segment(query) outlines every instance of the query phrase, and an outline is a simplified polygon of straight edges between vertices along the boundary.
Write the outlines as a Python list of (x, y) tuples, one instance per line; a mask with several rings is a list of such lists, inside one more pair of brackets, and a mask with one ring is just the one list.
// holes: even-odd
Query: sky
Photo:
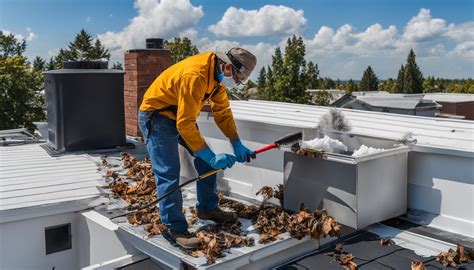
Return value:
[(276, 47), (284, 48), (288, 37), (295, 35), (302, 36), (306, 46), (306, 59), (318, 64), (321, 76), (344, 80), (361, 78), (364, 70), (370, 65), (380, 79), (395, 78), (410, 49), (415, 51), (418, 63), (424, 75), (454, 79), (474, 77), (474, 1), (468, 0), (297, 0), (290, 1), (228, 0), (215, 1), (191, 0), (0, 0), (0, 30), (27, 41), (26, 55), (31, 59), (36, 56), (50, 58), (67, 45), (82, 28), (100, 40), (112, 52), (111, 62), (123, 61), (124, 50), (144, 48), (146, 37), (158, 37), (168, 39), (178, 36), (188, 36), (201, 52), (215, 50), (224, 51), (237, 46), (246, 48), (257, 56), (258, 64), (251, 78), (255, 79), (260, 68), (271, 63), (271, 57)]

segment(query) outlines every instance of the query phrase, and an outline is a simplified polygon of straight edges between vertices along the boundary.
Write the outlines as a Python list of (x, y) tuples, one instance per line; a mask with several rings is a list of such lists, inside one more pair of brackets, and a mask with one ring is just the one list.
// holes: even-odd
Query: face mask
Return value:
[(237, 84), (233, 78), (231, 77), (223, 76), (222, 81), (221, 81), (226, 88), (229, 89), (235, 88), (237, 85)]

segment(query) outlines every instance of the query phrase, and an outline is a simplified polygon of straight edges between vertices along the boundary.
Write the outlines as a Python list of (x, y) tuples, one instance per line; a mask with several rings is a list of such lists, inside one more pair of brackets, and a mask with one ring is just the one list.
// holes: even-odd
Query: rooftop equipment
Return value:
[(124, 84), (124, 71), (107, 69), (108, 62), (104, 61), (78, 61), (76, 62), (65, 62), (63, 69), (48, 71), (44, 72), (47, 105), (48, 127), (49, 136), (48, 141), (49, 146), (60, 152), (69, 151), (112, 148), (126, 144), (124, 112), (124, 95), (123, 90)]
[(163, 39), (159, 38), (147, 38), (146, 41), (146, 49), (163, 49)]
[[(407, 140), (402, 141), (358, 135), (353, 133), (317, 131), (316, 137), (323, 138), (325, 134), (332, 138), (344, 141), (346, 145), (351, 145), (346, 153), (326, 153), (320, 158), (314, 158), (287, 151), (284, 155), (284, 187), (285, 208), (296, 211), (302, 203), (311, 210), (320, 209), (326, 209), (340, 223), (356, 229), (360, 229), (372, 224), (404, 214), (407, 208), (407, 158), (410, 147), (404, 144)], [(385, 149), (383, 151), (357, 157), (352, 156), (354, 150), (358, 149), (362, 145)], [(298, 149), (299, 144), (295, 144), (293, 150)]]

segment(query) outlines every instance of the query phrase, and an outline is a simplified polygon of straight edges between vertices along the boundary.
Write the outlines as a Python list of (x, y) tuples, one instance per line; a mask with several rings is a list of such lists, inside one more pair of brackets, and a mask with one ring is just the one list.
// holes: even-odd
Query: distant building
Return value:
[(435, 101), (443, 106), (440, 111), (440, 117), (451, 117), (454, 115), (461, 117), (467, 120), (474, 120), (474, 94), (469, 94), (447, 93), (427, 93), (423, 98)]
[(436, 102), (428, 99), (425, 99), (423, 94), (413, 94), (409, 95), (405, 94), (393, 94), (381, 91), (372, 91), (368, 92), (353, 92), (352, 95), (347, 94), (330, 104), (334, 107), (347, 108), (358, 110), (372, 111), (421, 116), (435, 117), (439, 115), (442, 106)]
[(339, 99), (343, 96), (345, 95), (346, 91), (339, 89), (308, 89), (307, 92), (310, 93), (312, 103), (315, 103), (315, 99), (318, 92), (328, 92), (330, 95), (331, 93), (330, 103), (332, 103)]

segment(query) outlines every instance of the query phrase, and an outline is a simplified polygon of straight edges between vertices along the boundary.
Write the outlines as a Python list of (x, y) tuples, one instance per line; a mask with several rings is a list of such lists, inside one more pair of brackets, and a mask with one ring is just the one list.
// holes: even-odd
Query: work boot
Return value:
[(170, 230), (169, 233), (170, 238), (178, 245), (182, 248), (187, 250), (191, 250), (196, 249), (199, 247), (200, 243), (199, 239), (191, 234), (187, 231), (183, 233), (179, 233), (172, 230)]
[(210, 211), (198, 211), (197, 214), (198, 218), (207, 220), (211, 220), (219, 224), (227, 222), (235, 221), (238, 219), (238, 215), (234, 212), (227, 212), (217, 208), (217, 209)]

